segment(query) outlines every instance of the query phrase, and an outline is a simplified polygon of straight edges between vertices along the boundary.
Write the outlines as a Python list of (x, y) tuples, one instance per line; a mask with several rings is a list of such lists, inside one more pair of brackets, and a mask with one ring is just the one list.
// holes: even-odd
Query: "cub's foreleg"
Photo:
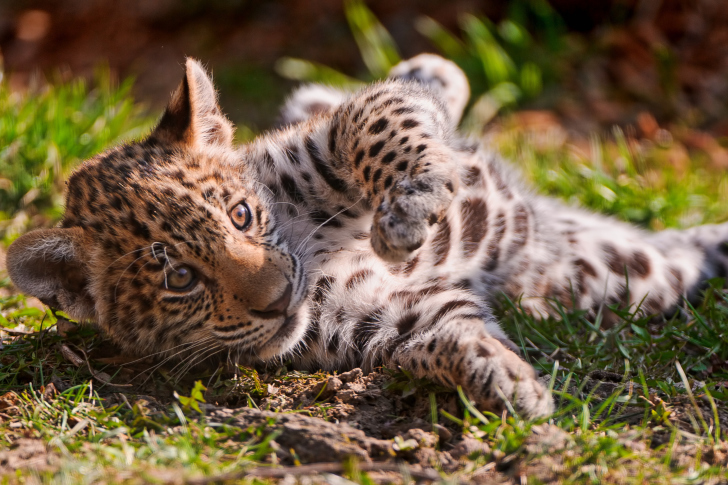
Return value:
[(400, 367), (419, 377), (425, 377), (451, 388), (462, 387), (479, 408), (498, 412), (504, 405), (503, 399), (509, 400), (520, 414), (531, 417), (549, 414), (553, 408), (550, 395), (537, 380), (533, 369), (514, 352), (515, 347), (497, 323), (482, 298), (469, 291), (454, 287), (446, 282), (416, 282), (389, 275), (381, 264), (373, 264), (357, 263), (361, 266), (352, 273), (343, 273), (340, 265), (330, 268), (317, 284), (314, 298), (321, 301), (311, 310), (316, 322), (320, 322), (305, 341), (305, 351), (300, 354), (299, 364), (306, 368), (342, 369), (360, 366), (367, 371), (381, 365), (394, 369)]
[(374, 210), (371, 239), (373, 249), (383, 259), (394, 262), (406, 260), (424, 244), (433, 225), (442, 219), (453, 198), (458, 186), (456, 155), (451, 147), (453, 136), (448, 118), (440, 101), (428, 90), (411, 83), (390, 81), (370, 87), (359, 93), (336, 111), (327, 125), (327, 142), (332, 168), (340, 178), (352, 181), (359, 189), (361, 196)]
[(497, 412), (503, 408), (506, 400), (513, 404), (516, 411), (522, 415), (530, 418), (548, 415), (554, 410), (550, 393), (536, 379), (535, 370), (511, 349), (510, 340), (494, 337), (501, 332), (493, 330), (493, 323), (483, 316), (466, 307), (455, 310), (445, 304), (440, 310), (445, 316), (427, 329), (413, 336), (394, 351), (385, 365), (398, 365), (419, 377), (426, 377), (451, 388), (461, 386), (467, 395), (481, 408)]

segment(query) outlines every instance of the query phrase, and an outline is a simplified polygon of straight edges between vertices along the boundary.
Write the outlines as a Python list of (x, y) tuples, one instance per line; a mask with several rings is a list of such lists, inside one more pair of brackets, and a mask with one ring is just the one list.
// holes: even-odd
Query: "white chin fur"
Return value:
[(301, 308), (296, 311), (297, 319), (289, 331), (285, 336), (274, 337), (256, 350), (256, 355), (265, 362), (282, 356), (290, 352), (302, 341), (307, 329), (306, 323), (309, 319), (307, 308)]

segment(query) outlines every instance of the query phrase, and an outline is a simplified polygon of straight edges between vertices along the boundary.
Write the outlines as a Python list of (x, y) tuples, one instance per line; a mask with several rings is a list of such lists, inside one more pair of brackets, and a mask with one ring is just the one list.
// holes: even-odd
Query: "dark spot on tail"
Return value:
[(413, 272), (417, 265), (419, 261), (419, 255), (418, 255), (410, 261), (405, 264), (403, 271), (405, 275), (409, 275)]
[(327, 345), (327, 349), (329, 353), (336, 353), (338, 350), (339, 346), (340, 338), (338, 333), (334, 333), (331, 337)]
[(510, 248), (508, 252), (508, 257), (512, 256), (525, 245), (528, 239), (529, 225), (529, 219), (527, 210), (523, 205), (519, 204), (515, 210), (514, 219), (513, 236)]
[(300, 203), (303, 202), (304, 198), (303, 194), (299, 190), (296, 183), (292, 177), (286, 174), (281, 174), (281, 184), (284, 190), (287, 195), (292, 201)]
[(361, 351), (363, 351), (379, 329), (381, 321), (381, 309), (377, 309), (367, 315), (360, 321), (356, 324), (352, 335), (355, 346)]
[(394, 159), (396, 156), (396, 152), (392, 151), (391, 151), (382, 157), (381, 162), (383, 165), (387, 165), (391, 163)]
[(480, 306), (476, 303), (472, 301), (468, 300), (454, 300), (449, 302), (442, 305), (431, 321), (430, 325), (434, 325), (438, 323), (441, 319), (449, 313), (457, 309), (462, 308), (468, 308), (478, 310), (480, 310)]
[(329, 143), (328, 147), (331, 154), (332, 153), (333, 154), (336, 148), (337, 134), (337, 124), (333, 122), (330, 130), (329, 133), (329, 140), (328, 138)]
[(468, 169), (467, 172), (463, 178), (463, 183), (467, 186), (474, 186), (482, 184), (482, 173), (479, 167), (473, 166)]
[(372, 183), (375, 184), (377, 183), (381, 176), (383, 171), (382, 172), (382, 168), (378, 168), (375, 172), (372, 178)]
[(420, 123), (416, 120), (414, 119), (406, 119), (403, 121), (401, 126), (405, 129), (409, 129), (417, 127)]
[(310, 158), (313, 163), (316, 170), (326, 183), (334, 190), (340, 192), (345, 192), (348, 190), (348, 186), (346, 182), (336, 176), (329, 166), (322, 159), (315, 141), (310, 137), (306, 138), (305, 146)]
[(493, 227), (493, 235), (488, 243), (487, 250), (487, 255), (483, 267), (486, 272), (493, 272), (497, 267), (499, 262), (500, 252), (500, 243), (504, 235), (506, 227), (505, 222), (505, 215), (501, 211), (496, 218), (496, 221)]
[(328, 276), (323, 276), (317, 281), (315, 289), (312, 296), (312, 301), (317, 304), (321, 303), (324, 299), (326, 294), (332, 287), (336, 280), (334, 277)]
[(373, 157), (377, 156), (384, 146), (385, 142), (380, 140), (370, 147), (369, 152), (369, 157)]
[(584, 274), (588, 275), (592, 277), (596, 277), (597, 275), (596, 271), (593, 265), (581, 258), (576, 260), (574, 264)]
[(364, 156), (364, 151), (363, 149), (359, 149), (355, 157), (354, 163), (354, 167), (357, 168), (358, 168)]

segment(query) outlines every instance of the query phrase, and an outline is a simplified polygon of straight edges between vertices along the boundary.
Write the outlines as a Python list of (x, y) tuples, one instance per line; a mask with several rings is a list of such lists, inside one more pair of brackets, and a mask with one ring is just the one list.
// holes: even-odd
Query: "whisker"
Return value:
[(185, 365), (187, 361), (196, 359), (197, 357), (215, 346), (217, 344), (214, 342), (210, 342), (211, 339), (206, 341), (202, 349), (198, 349), (194, 354), (191, 354), (187, 357), (183, 359), (174, 366), (170, 371), (170, 375), (173, 375), (176, 369), (181, 366)]
[(127, 256), (128, 256), (134, 253), (148, 249), (148, 245), (140, 248), (130, 251), (119, 257), (108, 265), (105, 269), (105, 271), (112, 267), (115, 264), (120, 260)]
[[(117, 302), (117, 298), (118, 286), (120, 282), (121, 279), (131, 266), (138, 261), (143, 258), (150, 255), (144, 254), (143, 254), (130, 263), (119, 276), (116, 283), (114, 293), (114, 302)], [(145, 263), (142, 267), (149, 263)], [(146, 246), (145, 248), (141, 248), (144, 249), (148, 249)], [(133, 280), (135, 278), (132, 278), (132, 282)], [(137, 273), (141, 270), (141, 268), (140, 269)]]
[[(225, 350), (224, 347), (219, 346), (219, 343), (210, 347), (204, 351), (197, 354), (196, 358), (190, 360), (187, 365), (180, 369), (176, 375), (175, 374), (171, 375), (175, 382), (178, 382), (189, 370), (195, 366), (200, 364), (206, 360), (212, 357), (218, 353)], [(208, 354), (204, 354), (205, 351)]]
[(169, 264), (173, 271), (177, 271), (172, 264), (167, 253), (167, 249), (166, 245), (163, 249), (166, 260), (166, 264)]
[(170, 360), (181, 353), (186, 351), (190, 351), (194, 349), (194, 347), (205, 345), (207, 345), (212, 338), (212, 336), (197, 342), (193, 342), (195, 345), (187, 349), (183, 349), (169, 356), (164, 359), (159, 363), (148, 368), (141, 372), (139, 375), (143, 375), (144, 373), (149, 372), (149, 376), (141, 383), (141, 385), (145, 384), (152, 376), (155, 371)]
[(359, 203), (365, 196), (361, 196), (359, 199), (348, 207), (342, 209), (330, 217), (325, 221), (315, 228), (309, 235), (309, 236), (300, 243), (295, 252), (298, 252), (301, 246), (305, 245), (312, 236), (326, 224), (340, 214), (350, 209)]
[[(201, 341), (194, 341), (192, 342), (186, 342), (170, 348), (160, 351), (145, 355), (135, 360), (122, 364), (122, 366), (127, 365), (133, 364), (142, 360), (161, 354), (165, 353), (178, 348), (195, 344), (199, 343)], [(205, 339), (209, 339), (213, 337), (208, 337)]]

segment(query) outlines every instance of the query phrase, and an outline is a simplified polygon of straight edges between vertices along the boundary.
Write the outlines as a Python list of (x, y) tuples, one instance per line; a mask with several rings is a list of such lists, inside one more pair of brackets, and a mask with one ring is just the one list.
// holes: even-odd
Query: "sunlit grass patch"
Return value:
[(6, 240), (14, 238), (29, 227), (49, 224), (59, 217), (65, 178), (78, 162), (96, 154), (113, 143), (138, 137), (151, 126), (152, 119), (139, 104), (135, 103), (131, 95), (132, 80), (127, 80), (119, 84), (112, 82), (107, 71), (101, 69), (92, 83), (77, 79), (67, 82), (52, 83), (23, 92), (12, 91), (6, 82), (0, 82), (0, 232)]
[[(490, 140), (541, 193), (558, 197), (572, 204), (586, 207), (653, 230), (669, 227), (683, 228), (706, 223), (722, 222), (728, 219), (728, 178), (724, 169), (712, 166), (705, 154), (696, 153), (677, 162), (671, 158), (673, 149), (685, 150), (676, 141), (666, 146), (656, 145), (649, 140), (626, 136), (619, 128), (604, 136), (595, 136), (578, 144), (570, 140), (552, 140), (553, 144), (548, 144), (549, 132), (537, 134), (510, 124), (507, 117), (504, 127), (491, 133)], [(547, 140), (546, 144), (535, 142), (537, 137)]]
[(100, 397), (91, 382), (69, 388), (61, 393), (45, 393), (30, 386), (24, 391), (0, 396), (3, 414), (1, 439), (6, 448), (28, 445), (28, 441), (41, 440), (48, 444), (47, 454), (36, 461), (35, 471), (27, 470), (28, 476), (35, 476), (44, 481), (59, 481), (71, 483), (95, 483), (102, 479), (107, 483), (136, 482), (167, 482), (189, 477), (220, 474), (250, 466), (264, 459), (271, 451), (269, 443), (273, 437), (262, 428), (243, 429), (219, 424), (209, 425), (202, 419), (184, 415), (179, 405), (161, 405), (138, 398), (131, 403), (127, 400), (114, 404)]

